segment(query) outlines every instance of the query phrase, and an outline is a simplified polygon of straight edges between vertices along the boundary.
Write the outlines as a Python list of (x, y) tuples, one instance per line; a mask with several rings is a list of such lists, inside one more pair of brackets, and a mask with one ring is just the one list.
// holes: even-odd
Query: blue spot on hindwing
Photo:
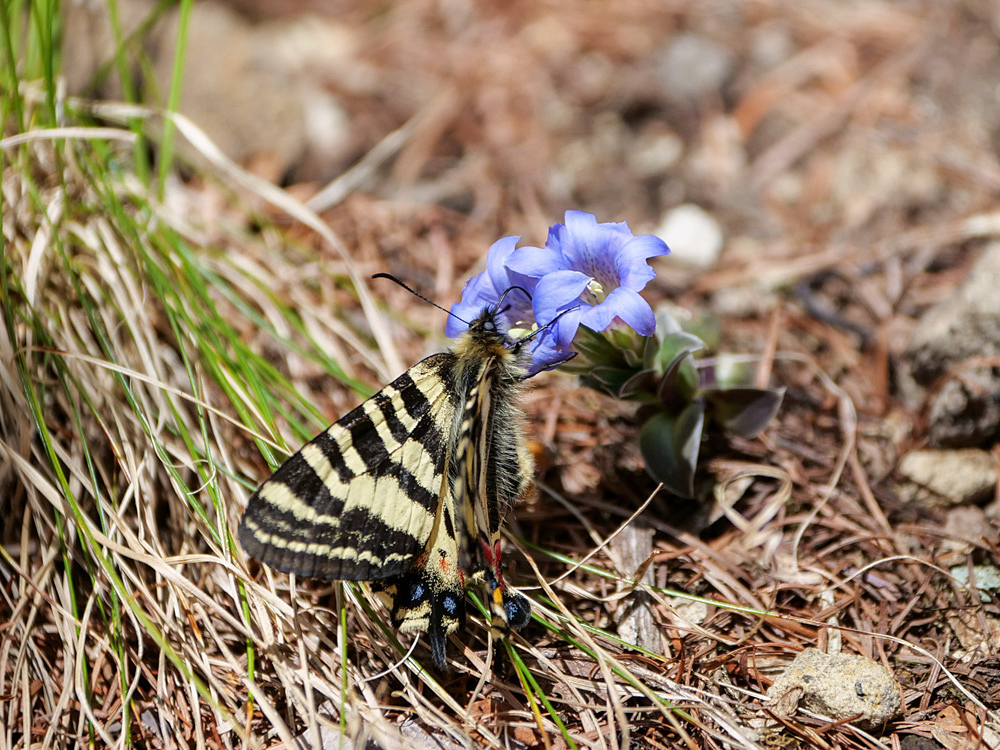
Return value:
[(424, 597), (426, 593), (426, 589), (423, 583), (416, 580), (411, 586), (409, 594), (410, 596), (410, 601), (415, 603), (421, 601)]
[(530, 604), (527, 599), (523, 595), (515, 593), (504, 597), (503, 606), (504, 612), (508, 626), (515, 629), (519, 629), (527, 625), (531, 618), (531, 611)]

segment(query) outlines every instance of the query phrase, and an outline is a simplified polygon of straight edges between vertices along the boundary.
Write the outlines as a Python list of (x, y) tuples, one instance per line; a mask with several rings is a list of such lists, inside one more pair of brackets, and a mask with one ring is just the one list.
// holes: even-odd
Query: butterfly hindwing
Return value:
[(455, 408), (446, 375), (455, 356), (446, 353), (426, 358), (334, 424), (288, 459), (251, 497), (240, 527), (240, 541), (247, 553), (281, 571), (306, 576), (352, 580), (376, 580), (403, 573), (423, 553), (435, 524), (442, 496), (448, 494), (445, 481)]
[(383, 595), (390, 609), (394, 625), (402, 632), (427, 632), (434, 661), (439, 669), (445, 669), (445, 651), (447, 635), (461, 627), (465, 620), (465, 589), (468, 578), (460, 563), (460, 546), (464, 537), (460, 519), (455, 516), (454, 498), (450, 493), (440, 504), (439, 513), (425, 552), (406, 573), (389, 579), (376, 587)]

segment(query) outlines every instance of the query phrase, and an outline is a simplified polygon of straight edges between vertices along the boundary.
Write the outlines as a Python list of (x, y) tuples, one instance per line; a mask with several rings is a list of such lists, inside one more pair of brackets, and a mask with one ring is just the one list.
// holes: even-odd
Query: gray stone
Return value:
[[(1000, 569), (992, 565), (978, 565), (973, 567), (973, 574), (975, 578), (975, 585), (981, 600), (985, 603), (989, 603), (992, 598), (990, 594), (1000, 592)], [(970, 584), (970, 572), (966, 564), (952, 567), (950, 573), (964, 588)]]
[(665, 96), (671, 99), (683, 101), (696, 101), (706, 94), (717, 92), (733, 71), (734, 57), (726, 47), (712, 40), (697, 34), (684, 33), (673, 36), (656, 60), (657, 77)]
[(927, 384), (945, 371), (953, 364), (972, 357), (1000, 355), (1000, 243), (994, 243), (985, 250), (963, 283), (953, 294), (924, 313), (915, 327), (906, 353), (914, 365), (914, 374), (920, 382)]
[[(931, 444), (937, 447), (957, 447), (976, 446), (995, 441), (1000, 433), (1000, 378), (994, 373), (997, 368), (989, 363), (975, 364), (976, 358), (994, 358), (1000, 355), (1000, 243), (994, 243), (985, 250), (962, 285), (949, 297), (926, 312), (917, 323), (901, 363), (903, 382), (909, 379), (923, 387), (937, 386), (931, 394), (928, 411)], [(939, 379), (949, 375), (948, 380), (938, 387)]]
[(714, 216), (695, 204), (683, 204), (667, 211), (654, 233), (666, 242), (671, 251), (670, 262), (684, 262), (702, 269), (710, 268), (717, 262), (724, 245), (724, 233), (718, 221)]
[(768, 706), (781, 715), (791, 715), (800, 706), (828, 718), (840, 721), (857, 716), (853, 723), (868, 729), (879, 727), (898, 713), (901, 706), (901, 690), (894, 678), (883, 666), (865, 657), (854, 655), (829, 655), (811, 647), (799, 654), (784, 672), (775, 681), (767, 692)]
[(941, 556), (950, 560), (949, 555), (955, 555), (962, 559), (974, 550), (973, 540), (983, 539), (988, 543), (997, 544), (1000, 540), (1000, 529), (991, 525), (984, 507), (966, 504), (953, 507), (948, 510), (943, 526), (944, 534), (941, 546)]
[(930, 444), (939, 447), (963, 447), (993, 443), (1000, 434), (1000, 401), (995, 397), (1000, 390), (1000, 381), (990, 370), (985, 369), (964, 373), (960, 379), (954, 379), (946, 381), (931, 399), (927, 412)]
[(909, 488), (902, 486), (901, 491), (907, 498), (928, 506), (973, 504), (986, 500), (994, 494), (997, 478), (996, 463), (991, 453), (980, 449), (940, 450), (927, 449), (911, 451), (900, 462), (898, 470), (901, 477), (909, 483)]

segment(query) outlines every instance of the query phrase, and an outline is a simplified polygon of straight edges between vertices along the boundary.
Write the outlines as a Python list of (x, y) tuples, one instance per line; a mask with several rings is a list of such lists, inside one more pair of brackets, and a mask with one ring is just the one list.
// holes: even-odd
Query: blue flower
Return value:
[(579, 314), (565, 314), (558, 320), (556, 337), (560, 346), (569, 346), (580, 324), (596, 331), (603, 331), (612, 327), (627, 326), (644, 336), (651, 336), (655, 329), (655, 318), (652, 309), (639, 293), (656, 274), (646, 260), (669, 253), (666, 243), (652, 235), (634, 236), (625, 222), (598, 223), (594, 215), (578, 211), (566, 211), (564, 224), (556, 224), (551, 228), (544, 249), (524, 248), (511, 254), (506, 264), (511, 272), (538, 280), (540, 288), (533, 294), (533, 309), (540, 326), (548, 324), (572, 304), (579, 304)]
[[(485, 307), (496, 305), (504, 293), (513, 286), (520, 286), (530, 292), (535, 280), (523, 278), (508, 271), (506, 262), (515, 249), (520, 238), (515, 236), (501, 238), (491, 246), (487, 255), (487, 270), (471, 278), (464, 287), (461, 301), (452, 306), (445, 330), (447, 337), (456, 337), (468, 328), (468, 323), (479, 315)], [(513, 290), (504, 301), (504, 307), (498, 316), (502, 329), (531, 328), (535, 320), (530, 301), (523, 292)]]
[[(451, 308), (454, 314), (468, 320), (474, 318), (486, 305), (495, 304), (510, 286), (523, 286), (531, 298), (517, 291), (508, 295), (501, 319), (509, 328), (531, 330), (536, 327), (544, 329), (531, 342), (531, 375), (572, 357), (572, 342), (581, 324), (596, 332), (627, 326), (644, 336), (652, 335), (655, 329), (655, 319), (652, 309), (639, 293), (656, 274), (646, 260), (669, 252), (665, 242), (652, 235), (634, 236), (625, 222), (599, 224), (591, 213), (567, 210), (564, 223), (551, 226), (545, 247), (516, 247), (519, 237), (506, 237), (493, 244), (487, 257), (487, 270), (473, 278), (466, 284), (461, 301)], [(450, 317), (446, 331), (450, 337), (459, 334), (467, 326)]]

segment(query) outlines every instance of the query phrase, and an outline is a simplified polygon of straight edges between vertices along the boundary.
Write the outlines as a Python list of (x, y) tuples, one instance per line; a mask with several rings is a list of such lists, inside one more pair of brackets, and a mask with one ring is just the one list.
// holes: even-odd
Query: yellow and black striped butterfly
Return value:
[(526, 371), (526, 339), (512, 340), (497, 328), (501, 302), (483, 309), (450, 350), (424, 359), (309, 442), (275, 471), (250, 498), (238, 534), (245, 552), (279, 571), (330, 579), (374, 581), (391, 610), (394, 625), (402, 632), (427, 631), (435, 666), (445, 668), (446, 637), (465, 623), (465, 588), (473, 579), (485, 579), (496, 632), (526, 626), (531, 614), (527, 598), (506, 588), (501, 569), (500, 526), (508, 510), (529, 489), (533, 463), (523, 436), (523, 415), (517, 402)]

